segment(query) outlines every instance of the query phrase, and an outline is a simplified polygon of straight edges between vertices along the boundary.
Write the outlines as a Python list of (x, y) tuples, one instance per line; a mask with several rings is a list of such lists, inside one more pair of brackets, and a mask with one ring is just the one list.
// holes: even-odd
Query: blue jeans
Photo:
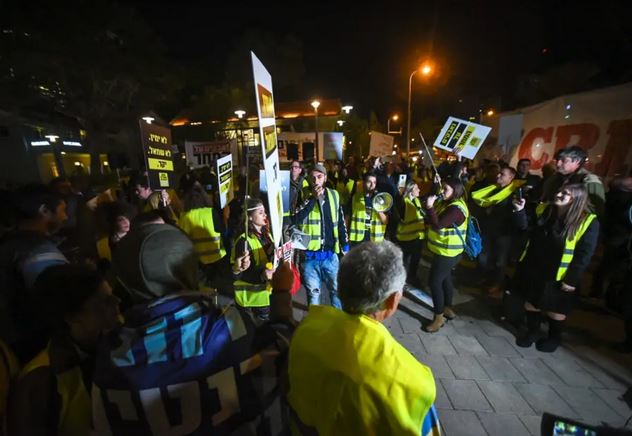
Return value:
[(307, 295), (308, 305), (316, 304), (320, 304), (320, 294), (323, 282), (328, 288), (332, 306), (339, 309), (342, 308), (337, 292), (337, 277), (339, 266), (339, 260), (337, 255), (333, 254), (331, 257), (325, 260), (304, 259), (302, 265), (301, 279), (307, 291)]

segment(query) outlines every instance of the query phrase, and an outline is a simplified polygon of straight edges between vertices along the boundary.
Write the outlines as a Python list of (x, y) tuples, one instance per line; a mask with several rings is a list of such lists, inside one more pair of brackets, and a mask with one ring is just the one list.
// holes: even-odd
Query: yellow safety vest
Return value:
[(474, 203), (481, 207), (486, 208), (497, 204), (501, 202), (512, 195), (514, 191), (524, 184), (526, 180), (513, 180), (510, 184), (491, 195), (492, 192), (497, 189), (497, 185), (493, 184), (478, 190), (471, 193), (471, 197)]
[(339, 193), (341, 202), (343, 204), (347, 204), (350, 198), (351, 193), (356, 182), (352, 179), (350, 179), (345, 183), (341, 182), (343, 181), (338, 181), (336, 185), (336, 191)]
[[(269, 282), (253, 284), (242, 280), (234, 280), (235, 302), (242, 307), (264, 307), (270, 305), (270, 295), (272, 291), (272, 287)], [(258, 238), (249, 235), (246, 240), (251, 259), (256, 267), (264, 266), (269, 261), (262, 245)], [(235, 241), (231, 255), (231, 266), (235, 263), (237, 248), (239, 242), (245, 238), (245, 234), (241, 234)]]
[(422, 422), (435, 400), (436, 388), (431, 369), (420, 363), (400, 344), (392, 336), (386, 327), (379, 322), (365, 315), (352, 315), (332, 307), (314, 305), (296, 330), (290, 345), (288, 365), (289, 383), (288, 401), (293, 412), (294, 421), (292, 425), (295, 434), (302, 434), (301, 428), (313, 429), (304, 434), (335, 435), (422, 435)]
[[(350, 223), (350, 233), (349, 240), (353, 242), (360, 242), (364, 240), (366, 231), (365, 224), (367, 218), (366, 213), (365, 198), (364, 194), (360, 192), (356, 192), (353, 197), (352, 204), (352, 211)], [(382, 223), (377, 212), (372, 208), (370, 220), (370, 240), (376, 242), (384, 240), (386, 225)]]
[[(428, 248), (432, 253), (448, 257), (456, 257), (464, 251), (464, 246), (461, 239), (453, 227), (445, 228), (435, 231), (432, 227), (428, 227)], [(451, 203), (440, 202), (436, 209), (437, 215), (440, 215), (444, 210), (453, 205), (458, 207), (465, 216), (465, 220), (458, 227), (464, 240), (466, 236), (469, 213), (467, 206), (463, 200), (459, 199)]]
[[(300, 224), (300, 230), (304, 233), (310, 236), (310, 241), (307, 248), (310, 251), (317, 251), (321, 249), (325, 238), (321, 234), (321, 213), (319, 205), (315, 204), (308, 216), (306, 221)], [(339, 200), (339, 194), (334, 190), (326, 188), (326, 194), (328, 198), (328, 202), (333, 222), (334, 250), (335, 253), (340, 253), (339, 234), (338, 229), (339, 221), (342, 217), (339, 216), (340, 203)]]
[(97, 241), (96, 246), (98, 255), (100, 259), (106, 259), (110, 261), (112, 260), (112, 256), (109, 241), (109, 236), (104, 236)]
[[(61, 373), (55, 375), (58, 395), (61, 397), (61, 407), (58, 421), (57, 434), (68, 436), (82, 436), (91, 434), (92, 413), (90, 396), (84, 384), (82, 374), (79, 366), (75, 366)], [(50, 344), (25, 366), (20, 377), (24, 376), (40, 367), (50, 366)]]
[(407, 196), (404, 200), (404, 215), (397, 228), (397, 239), (400, 241), (410, 241), (425, 238), (425, 225), (424, 216), (422, 212), (422, 207), (419, 198), (410, 199)]
[(225, 256), (226, 252), (223, 246), (221, 234), (214, 229), (213, 216), (213, 209), (209, 207), (193, 209), (182, 213), (178, 221), (178, 225), (190, 238), (194, 245), (194, 249), (199, 258), (200, 262), (207, 265), (217, 262)]
[[(590, 213), (585, 216), (582, 222), (577, 230), (573, 239), (566, 238), (564, 248), (558, 269), (556, 275), (556, 281), (561, 281), (565, 276), (569, 266), (574, 256), (574, 251), (577, 243), (582, 237), (590, 225), (597, 216), (594, 214)], [(544, 212), (549, 206), (547, 203), (540, 203), (536, 208), (536, 213), (538, 217), (542, 216)], [(519, 261), (523, 261), (527, 253), (529, 246), (529, 241), (528, 240)]]

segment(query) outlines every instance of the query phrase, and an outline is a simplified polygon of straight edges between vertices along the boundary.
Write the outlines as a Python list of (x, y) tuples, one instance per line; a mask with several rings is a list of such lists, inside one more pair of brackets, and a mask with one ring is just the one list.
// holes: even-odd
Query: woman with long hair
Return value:
[(407, 269), (407, 284), (416, 287), (420, 286), (417, 276), (418, 265), (421, 257), (422, 248), (426, 233), (425, 228), (424, 212), (419, 198), (420, 192), (419, 185), (413, 181), (407, 184), (401, 197), (396, 197), (397, 207), (397, 211), (400, 218), (397, 227), (396, 237), (399, 245), (403, 252), (403, 257), (404, 265)]
[(433, 300), (434, 318), (433, 322), (424, 329), (428, 332), (433, 333), (439, 330), (445, 323), (446, 318), (453, 319), (456, 315), (452, 307), (452, 301), (454, 290), (452, 278), (452, 270), (458, 263), (464, 250), (464, 240), (466, 236), (469, 211), (464, 199), (465, 191), (463, 184), (457, 179), (447, 179), (441, 183), (442, 190), (441, 197), (434, 195), (428, 196), (425, 203), (426, 213), (426, 227), (428, 228), (427, 245), (433, 256), (430, 272), (429, 281)]
[(231, 256), (231, 261), (236, 305), (251, 313), (255, 319), (268, 320), (270, 311), (270, 297), (272, 288), (270, 282), (274, 270), (271, 263), (274, 255), (274, 246), (269, 229), (267, 216), (262, 201), (256, 198), (247, 198), (246, 203), (246, 211), (249, 232), (240, 234), (235, 240)]
[[(553, 352), (560, 345), (563, 323), (575, 304), (582, 275), (589, 263), (596, 247), (599, 233), (599, 224), (595, 215), (590, 212), (590, 204), (585, 186), (581, 184), (570, 184), (562, 187), (556, 194), (552, 203), (542, 203), (537, 208), (535, 222), (528, 234), (528, 241), (519, 263), (513, 282), (512, 291), (523, 298), (527, 321), (527, 332), (516, 339), (516, 344), (521, 347), (530, 347), (535, 341), (537, 350), (544, 352)], [(524, 207), (526, 201), (515, 199), (514, 204), (517, 225), (526, 231), (528, 223)], [(542, 312), (546, 315), (549, 325), (548, 337), (540, 339), (539, 334)]]

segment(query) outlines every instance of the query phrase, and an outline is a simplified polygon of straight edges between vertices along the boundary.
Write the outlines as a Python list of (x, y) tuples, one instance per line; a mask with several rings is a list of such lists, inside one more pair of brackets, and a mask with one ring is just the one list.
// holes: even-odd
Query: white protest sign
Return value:
[(218, 180), (220, 207), (222, 209), (232, 200), (234, 195), (233, 174), (232, 155), (227, 155), (216, 160), (216, 172)]
[(279, 246), (282, 238), (282, 227), (283, 213), (282, 190), (279, 172), (279, 156), (277, 142), (274, 105), (271, 75), (252, 51), (251, 53), (256, 99), (259, 122), (260, 137), (267, 188), (267, 193), (269, 208), (269, 220), (275, 248)]
[(185, 150), (187, 162), (191, 167), (196, 168), (207, 166), (211, 166), (214, 160), (226, 154), (236, 154), (237, 148), (237, 142), (234, 138), (233, 140), (203, 141), (185, 141)]
[(389, 135), (374, 131), (370, 131), (370, 143), (369, 154), (372, 156), (391, 156), (393, 148), (394, 142), (394, 137)]
[(442, 128), (433, 146), (448, 151), (458, 156), (461, 156), (473, 160), (492, 128), (453, 117), (449, 117), (447, 121)]

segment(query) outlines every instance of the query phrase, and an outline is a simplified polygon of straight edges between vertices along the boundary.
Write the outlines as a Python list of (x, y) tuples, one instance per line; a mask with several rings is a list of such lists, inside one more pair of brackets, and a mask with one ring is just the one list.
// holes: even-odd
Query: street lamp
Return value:
[(407, 156), (410, 151), (410, 145), (411, 139), (410, 135), (411, 121), (411, 103), (412, 83), (412, 79), (415, 74), (419, 72), (425, 77), (430, 77), (434, 72), (434, 67), (431, 61), (425, 61), (420, 67), (412, 72), (409, 77), (408, 96), (408, 107), (407, 130)]
[(390, 120), (397, 121), (399, 120), (399, 115), (396, 114), (388, 118), (387, 123), (387, 133), (400, 134), (401, 134), (401, 126), (399, 131), (391, 131), (390, 124)]
[(320, 105), (320, 101), (316, 100), (311, 101), (311, 105), (314, 109), (315, 117), (315, 162), (318, 162), (319, 157), (318, 150), (319, 146), (318, 121), (318, 109)]
[[(237, 116), (239, 120), (242, 120), (244, 116), (246, 113), (246, 111), (239, 109), (237, 110), (234, 111), (234, 112)], [(241, 147), (244, 147), (243, 128), (243, 126), (241, 122), (239, 125), (241, 143)]]
[(487, 111), (487, 116), (492, 116), (494, 115), (494, 111), (495, 110), (491, 109)]

